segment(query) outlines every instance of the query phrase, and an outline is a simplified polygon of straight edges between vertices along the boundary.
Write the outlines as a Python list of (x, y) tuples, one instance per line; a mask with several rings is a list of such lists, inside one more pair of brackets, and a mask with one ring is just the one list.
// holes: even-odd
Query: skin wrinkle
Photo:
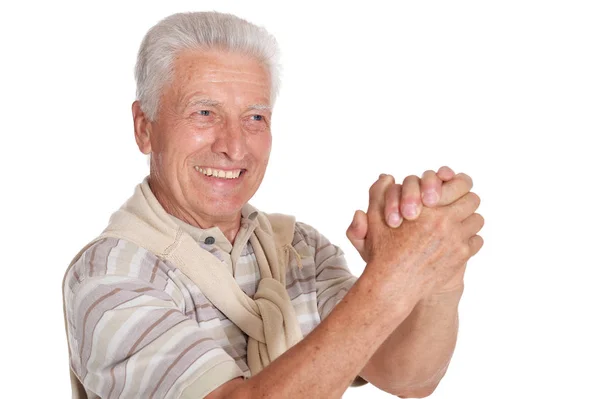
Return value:
[[(193, 96), (192, 98), (185, 107), (184, 110), (188, 110), (190, 108), (194, 108), (195, 106), (202, 105), (209, 107), (223, 108), (224, 104), (220, 102), (207, 98), (201, 98), (197, 99)], [(256, 110), (272, 112), (272, 107), (267, 104), (252, 104), (246, 108), (246, 111)]]
[[(168, 213), (196, 227), (205, 228), (217, 226), (232, 243), (240, 226), (241, 208), (254, 195), (263, 179), (269, 159), (271, 144), (270, 120), (271, 116), (271, 87), (269, 72), (260, 61), (241, 54), (227, 52), (184, 50), (175, 59), (173, 79), (162, 93), (158, 115), (154, 122), (149, 122), (134, 103), (133, 111), (136, 121), (136, 139), (142, 153), (152, 153), (149, 184), (158, 200)], [(223, 187), (203, 178), (193, 166), (203, 166), (221, 169), (245, 169), (244, 173), (234, 183)], [(198, 114), (203, 109), (209, 111), (209, 116)], [(262, 121), (253, 117), (253, 112), (262, 116)]]
[[(365, 226), (352, 242), (363, 241), (355, 248), (376, 248), (365, 260), (365, 270), (357, 280), (351, 277), (340, 252), (313, 250), (308, 242), (321, 242), (322, 238), (313, 237), (302, 244), (316, 262), (303, 272), (293, 273), (298, 285), (287, 296), (311, 295), (301, 301), (302, 305), (328, 308), (327, 318), (321, 318), (305, 338), (276, 359), (266, 370), (244, 381), (240, 378), (225, 383), (206, 397), (212, 399), (274, 397), (339, 399), (354, 376), (359, 374), (378, 387), (398, 396), (422, 397), (435, 387), (444, 373), (456, 341), (457, 307), (462, 291), (443, 295), (438, 291), (462, 282), (463, 268), (450, 286), (444, 277), (459, 269), (454, 265), (465, 262), (476, 245), (466, 246), (462, 233), (473, 235), (479, 221), (472, 218), (457, 224), (458, 215), (450, 215), (446, 223), (437, 223), (446, 211), (437, 216), (421, 203), (421, 193), (433, 188), (440, 192), (443, 178), (428, 170), (419, 184), (418, 176), (410, 176), (388, 196), (380, 183), (369, 197), (369, 216), (364, 212), (357, 214)], [(240, 226), (240, 209), (254, 194), (261, 183), (268, 162), (271, 145), (270, 126), (273, 92), (280, 79), (270, 79), (271, 58), (274, 78), (277, 74), (278, 51), (275, 39), (230, 15), (188, 13), (170, 17), (146, 35), (138, 53), (136, 80), (145, 109), (152, 110), (152, 121), (145, 117), (138, 102), (133, 105), (136, 141), (143, 153), (151, 155), (150, 187), (166, 212), (199, 228), (218, 227), (232, 242)], [(191, 300), (181, 291), (182, 270), (167, 270), (162, 262), (153, 265), (151, 278), (167, 288), (157, 294), (168, 299), (171, 295), (178, 306), (167, 306), (167, 312), (183, 315)], [(189, 49), (174, 54), (165, 47), (187, 46), (207, 28), (225, 39), (238, 53), (225, 50)], [(221, 169), (244, 168), (248, 172), (237, 180), (226, 181), (204, 176), (194, 168), (199, 166)], [(165, 381), (166, 389), (155, 390), (157, 396), (167, 392), (173, 382), (169, 370), (180, 372), (182, 367), (174, 367), (173, 359), (183, 359), (184, 352), (177, 357), (156, 359), (169, 367), (161, 377), (159, 369), (150, 383)], [(414, 218), (404, 215), (404, 223), (393, 232), (385, 223), (390, 212), (405, 209), (406, 201), (418, 207)], [(139, 252), (122, 251), (124, 264), (136, 261), (148, 268), (153, 262), (150, 256), (138, 257)], [(139, 293), (150, 288), (141, 281), (124, 283), (127, 290)], [(211, 389), (223, 381), (215, 372), (205, 378)], [(195, 319), (209, 318), (207, 325), (220, 319), (204, 310)], [(104, 290), (75, 308), (76, 316)], [(308, 280), (315, 281), (328, 298), (320, 297)], [(201, 332), (199, 337), (186, 336), (184, 348), (198, 338), (207, 339)], [(110, 369), (113, 385), (120, 372), (120, 366)], [(63, 296), (66, 312), (71, 302), (79, 297)], [(338, 296), (347, 294), (339, 304), (331, 299), (331, 290)], [(198, 293), (193, 280), (189, 290), (192, 297)], [(123, 388), (118, 384), (111, 392), (118, 397)], [(155, 354), (151, 348), (138, 365)], [(243, 347), (244, 342), (231, 342), (235, 349)], [(186, 396), (205, 396), (208, 389), (203, 386), (200, 394)], [(345, 273), (349, 283), (339, 287)], [(220, 347), (225, 338), (221, 335), (215, 342)], [(93, 381), (103, 385), (105, 392), (109, 381)], [(117, 356), (111, 356), (106, 362), (118, 362)], [(181, 388), (188, 383), (181, 373)], [(95, 337), (89, 320), (89, 337)], [(112, 274), (106, 264), (103, 268), (106, 275)], [(66, 314), (65, 322), (72, 322), (72, 315)], [(83, 366), (79, 358), (75, 365), (80, 370)], [(75, 289), (73, 281), (68, 281), (68, 288)], [(449, 204), (457, 200), (446, 195)], [(223, 327), (235, 326), (230, 320)], [(263, 54), (250, 57), (251, 51)], [(395, 182), (390, 175), (385, 180)]]
[[(364, 246), (370, 254), (365, 271), (327, 318), (305, 338), (269, 366), (269, 372), (261, 372), (251, 379), (231, 381), (211, 393), (209, 398), (261, 396), (306, 397), (317, 392), (318, 397), (339, 397), (355, 375), (359, 374), (378, 387), (396, 395), (425, 395), (436, 386), (439, 367), (447, 365), (456, 341), (456, 324), (440, 327), (442, 321), (455, 316), (460, 295), (435, 306), (423, 305), (422, 298), (444, 283), (443, 275), (455, 270), (452, 266), (459, 261), (464, 264), (468, 256), (461, 248), (465, 247), (450, 230), (468, 230), (449, 218), (448, 209), (436, 216), (432, 210), (424, 208), (418, 222), (406, 220), (400, 228), (392, 230), (385, 226), (385, 187), (394, 182), (390, 175), (384, 185), (377, 181), (369, 192), (369, 213), (364, 215)], [(142, 152), (152, 154), (150, 187), (167, 212), (199, 228), (218, 226), (232, 243), (240, 226), (241, 207), (253, 196), (262, 180), (268, 161), (271, 145), (270, 118), (270, 77), (262, 62), (236, 53), (187, 50), (177, 56), (171, 85), (165, 87), (161, 94), (158, 118), (153, 122), (147, 121), (135, 103), (133, 107), (137, 142)], [(248, 168), (240, 185), (230, 184), (225, 191), (194, 170), (194, 165), (205, 165), (222, 169)], [(402, 196), (420, 204), (419, 184), (405, 184)], [(264, 116), (264, 124), (255, 125), (250, 110)], [(413, 390), (416, 381), (424, 381), (429, 385), (418, 392)], [(445, 350), (432, 349), (432, 338)], [(228, 396), (238, 386), (237, 395)], [(324, 378), (314, 380), (315, 372)], [(198, 111), (209, 111), (205, 116)], [(418, 195), (408, 195), (414, 190)]]
[(193, 100), (189, 102), (186, 108), (193, 107), (197, 105), (201, 105), (218, 107), (222, 107), (224, 105), (223, 104), (217, 101), (209, 99), (202, 99), (194, 100), (193, 98)]

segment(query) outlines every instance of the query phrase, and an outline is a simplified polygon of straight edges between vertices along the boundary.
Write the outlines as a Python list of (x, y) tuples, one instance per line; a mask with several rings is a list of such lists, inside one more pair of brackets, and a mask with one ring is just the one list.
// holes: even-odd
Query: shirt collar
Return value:
[(242, 215), (240, 229), (235, 238), (233, 246), (218, 227), (214, 226), (206, 229), (199, 228), (191, 225), (172, 215), (169, 215), (172, 220), (185, 232), (191, 236), (195, 241), (205, 246), (211, 241), (209, 237), (214, 238), (214, 244), (208, 245), (215, 245), (223, 251), (230, 254), (234, 248), (239, 249), (233, 252), (241, 252), (241, 250), (247, 243), (251, 235), (258, 224), (257, 218), (258, 214), (258, 210), (248, 203), (242, 207), (241, 213)]

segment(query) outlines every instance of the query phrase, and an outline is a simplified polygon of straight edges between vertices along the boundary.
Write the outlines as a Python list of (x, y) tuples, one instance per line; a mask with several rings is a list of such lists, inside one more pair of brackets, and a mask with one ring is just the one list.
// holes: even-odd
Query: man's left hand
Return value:
[[(413, 220), (418, 219), (423, 206), (430, 207), (443, 206), (453, 203), (469, 192), (473, 186), (472, 179), (467, 175), (462, 173), (456, 174), (448, 166), (443, 166), (436, 172), (429, 170), (423, 173), (422, 178), (412, 175), (405, 178), (402, 184), (392, 184), (386, 193), (385, 212), (387, 224), (391, 227), (399, 227), (404, 219)], [(370, 257), (366, 249), (365, 243), (368, 227), (366, 212), (359, 210), (355, 212), (352, 223), (346, 233), (349, 240), (357, 250), (366, 263)], [(442, 287), (439, 293), (456, 290), (462, 287), (466, 263), (456, 275)]]

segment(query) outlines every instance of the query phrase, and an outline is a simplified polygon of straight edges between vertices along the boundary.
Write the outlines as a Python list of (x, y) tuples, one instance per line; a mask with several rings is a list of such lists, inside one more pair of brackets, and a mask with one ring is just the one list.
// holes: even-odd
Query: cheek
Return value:
[(180, 126), (176, 129), (171, 130), (165, 144), (169, 148), (168, 152), (172, 154), (177, 154), (184, 157), (192, 154), (204, 148), (209, 147), (212, 141), (213, 132), (207, 129), (199, 129), (188, 125)]
[(211, 136), (209, 132), (203, 131), (191, 130), (187, 141), (189, 145), (193, 146), (195, 149), (204, 147), (209, 145), (211, 141), (210, 138)]
[(272, 142), (272, 138), (270, 132), (260, 136), (257, 136), (256, 140), (252, 144), (252, 150), (255, 158), (261, 161), (261, 163), (265, 163), (268, 161), (270, 154)]

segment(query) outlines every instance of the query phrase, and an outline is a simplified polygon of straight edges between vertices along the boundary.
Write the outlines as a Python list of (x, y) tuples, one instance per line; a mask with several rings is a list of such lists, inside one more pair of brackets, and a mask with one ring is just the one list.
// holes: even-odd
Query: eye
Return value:
[(257, 121), (262, 121), (264, 119), (263, 115), (252, 115), (252, 120)]
[(197, 112), (202, 116), (210, 116), (210, 111), (208, 110), (201, 110)]

